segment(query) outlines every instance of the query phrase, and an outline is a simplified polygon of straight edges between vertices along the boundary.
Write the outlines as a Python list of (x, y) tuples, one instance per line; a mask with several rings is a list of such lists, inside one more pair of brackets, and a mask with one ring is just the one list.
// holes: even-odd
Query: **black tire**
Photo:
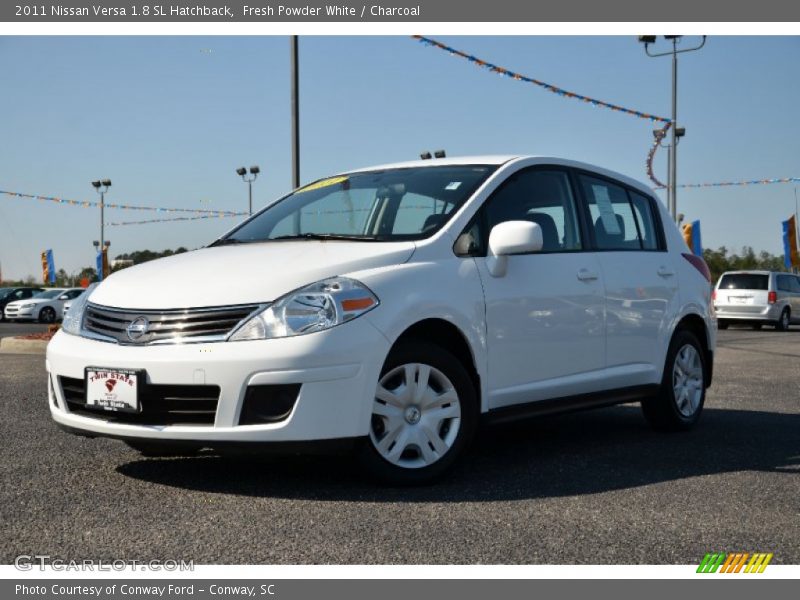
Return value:
[(45, 307), (40, 311), (38, 319), (40, 323), (54, 323), (56, 319), (56, 313), (54, 309), (50, 307)]
[(775, 329), (778, 331), (788, 331), (790, 326), (791, 316), (790, 310), (787, 306), (786, 308), (784, 308), (778, 321), (775, 325)]
[[(702, 412), (704, 404), (708, 379), (708, 367), (703, 347), (693, 333), (687, 330), (681, 329), (674, 334), (669, 347), (659, 391), (653, 396), (642, 401), (642, 409), (647, 422), (657, 431), (679, 431), (691, 429), (698, 421)], [(675, 364), (679, 354), (688, 346), (692, 347), (698, 358), (702, 374), (702, 384), (700, 388), (699, 400), (691, 412), (681, 410), (675, 389), (676, 381)]]
[(719, 320), (718, 319), (717, 324), (719, 330), (727, 330), (729, 326), (729, 324), (727, 321)]
[[(478, 425), (479, 409), (478, 396), (473, 382), (465, 367), (455, 356), (445, 349), (432, 343), (421, 341), (410, 341), (397, 344), (391, 351), (381, 371), (381, 378), (404, 365), (419, 364), (433, 367), (447, 378), (455, 390), (460, 411), (459, 428), (448, 450), (434, 462), (425, 466), (409, 467), (394, 464), (380, 454), (374, 442), (382, 425), (381, 417), (373, 413), (370, 426), (370, 434), (357, 446), (357, 458), (368, 475), (380, 483), (395, 486), (411, 486), (428, 484), (443, 476), (454, 464), (472, 440)], [(418, 451), (420, 461), (423, 454)], [(438, 435), (443, 435), (440, 428)]]
[(191, 456), (196, 454), (201, 450), (203, 446), (191, 443), (143, 440), (125, 440), (125, 444), (131, 448), (137, 451), (144, 456), (149, 457), (164, 457)]

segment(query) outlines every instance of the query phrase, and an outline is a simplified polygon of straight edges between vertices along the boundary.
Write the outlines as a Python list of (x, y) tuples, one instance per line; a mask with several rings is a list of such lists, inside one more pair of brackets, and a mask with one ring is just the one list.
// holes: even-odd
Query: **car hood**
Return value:
[(89, 302), (111, 307), (131, 309), (163, 309), (220, 306), (270, 302), (293, 290), (323, 279), (364, 269), (401, 264), (409, 260), (415, 249), (414, 242), (358, 242), (305, 240), (244, 244), (206, 248), (152, 261), (124, 269), (111, 275), (91, 293)]
[(36, 305), (48, 303), (53, 301), (53, 299), (42, 299), (30, 298), (28, 299), (16, 300), (7, 304), (7, 306), (18, 306), (30, 304), (36, 304)]

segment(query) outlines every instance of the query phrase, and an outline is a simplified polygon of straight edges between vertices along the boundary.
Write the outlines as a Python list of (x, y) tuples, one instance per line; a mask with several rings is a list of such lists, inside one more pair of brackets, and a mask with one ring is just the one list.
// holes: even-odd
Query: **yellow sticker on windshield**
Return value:
[(304, 187), (298, 190), (298, 192), (307, 192), (337, 184), (342, 183), (348, 180), (348, 176), (338, 176), (321, 180)]

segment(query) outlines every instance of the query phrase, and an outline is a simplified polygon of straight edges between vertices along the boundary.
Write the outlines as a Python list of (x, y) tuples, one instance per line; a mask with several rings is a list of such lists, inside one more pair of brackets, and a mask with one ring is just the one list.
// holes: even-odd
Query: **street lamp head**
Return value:
[(94, 240), (93, 242), (93, 246), (96, 248), (98, 248), (100, 246), (100, 242), (98, 240)]
[(236, 173), (241, 176), (243, 177), (245, 176), (247, 172), (246, 168), (242, 167), (241, 167), (237, 169), (236, 168)]
[(678, 40), (683, 36), (677, 35), (666, 35), (663, 37), (667, 40)]
[(675, 131), (675, 134), (677, 138), (684, 137), (687, 130), (683, 127), (677, 127)]
[(110, 240), (105, 240), (104, 242), (104, 246), (107, 248), (110, 247)]
[(98, 180), (96, 181), (91, 182), (92, 186), (97, 189), (103, 184), (100, 183), (102, 182)]
[(432, 158), (432, 154), (431, 153), (426, 151), (420, 154), (420, 159), (423, 160), (427, 160)]
[(434, 157), (437, 158), (445, 158), (446, 156), (445, 150), (438, 150), (434, 152)]
[(256, 175), (260, 173), (260, 169), (258, 166), (254, 165), (252, 166), (251, 166), (249, 170), (250, 174)]
[(112, 184), (111, 180), (107, 179), (105, 179), (101, 181), (102, 185), (106, 187), (110, 187)]
[(641, 43), (648, 44), (655, 43), (656, 39), (656, 36), (644, 35), (640, 35), (637, 40)]

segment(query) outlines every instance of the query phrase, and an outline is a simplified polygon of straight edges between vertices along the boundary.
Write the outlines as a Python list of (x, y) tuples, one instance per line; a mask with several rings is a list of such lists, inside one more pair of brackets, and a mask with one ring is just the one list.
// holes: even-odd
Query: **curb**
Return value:
[(33, 354), (45, 354), (48, 341), (44, 340), (26, 339), (15, 337), (6, 337), (0, 339), (0, 353)]

